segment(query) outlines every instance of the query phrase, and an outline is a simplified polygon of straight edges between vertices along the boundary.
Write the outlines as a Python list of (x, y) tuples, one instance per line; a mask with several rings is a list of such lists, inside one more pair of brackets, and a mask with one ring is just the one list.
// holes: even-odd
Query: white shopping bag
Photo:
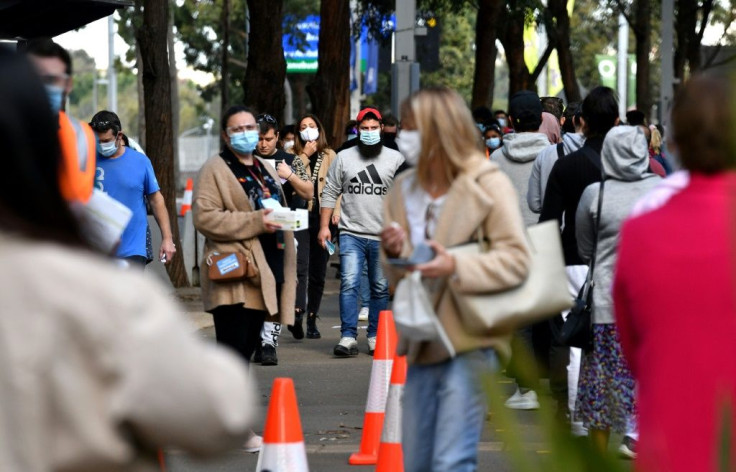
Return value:
[(440, 341), (451, 355), (455, 356), (455, 351), (440, 322), (435, 313), (422, 281), (420, 272), (414, 271), (399, 282), (394, 295), (393, 306), (394, 319), (397, 329), (403, 337), (415, 342), (428, 341)]

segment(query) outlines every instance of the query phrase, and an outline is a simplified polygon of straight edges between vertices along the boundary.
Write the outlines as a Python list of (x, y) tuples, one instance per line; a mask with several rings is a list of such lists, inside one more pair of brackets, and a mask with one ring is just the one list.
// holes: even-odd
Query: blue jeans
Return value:
[(443, 363), (428, 365), (409, 365), (403, 399), (402, 438), (405, 472), (474, 472), (477, 468), (477, 452), (487, 408), (487, 400), (482, 385), (482, 377), (497, 369), (498, 363), (495, 351), (490, 348), (465, 353)]
[(360, 284), (360, 303), (358, 307), (359, 309), (363, 307), (368, 307), (371, 299), (370, 284), (368, 277), (368, 273), (367, 264), (364, 264), (363, 267)]
[(370, 290), (368, 337), (376, 336), (379, 312), (386, 309), (388, 305), (388, 283), (383, 274), (379, 253), (379, 241), (363, 238), (348, 234), (342, 233), (339, 237), (341, 272), (340, 302), (341, 336), (357, 338), (357, 334), (359, 290), (363, 266), (367, 265)]

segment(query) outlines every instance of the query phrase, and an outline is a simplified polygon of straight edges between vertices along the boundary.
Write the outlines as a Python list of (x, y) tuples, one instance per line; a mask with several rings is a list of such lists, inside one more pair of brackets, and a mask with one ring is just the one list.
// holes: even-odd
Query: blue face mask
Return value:
[(104, 143), (98, 141), (96, 147), (99, 154), (105, 157), (109, 157), (113, 155), (117, 152), (118, 148), (115, 141)]
[(507, 125), (506, 119), (504, 118), (497, 118), (497, 120), (501, 128), (505, 128)]
[(501, 143), (500, 138), (496, 137), (493, 137), (486, 140), (486, 146), (490, 149), (496, 149), (501, 146), (500, 145)]
[(54, 115), (58, 115), (62, 107), (64, 89), (61, 87), (50, 85), (45, 85), (45, 88), (51, 109)]
[(381, 140), (381, 133), (379, 129), (374, 130), (361, 130), (359, 135), (362, 143), (368, 145), (373, 145), (378, 144)]
[(258, 130), (253, 130), (249, 131), (243, 131), (243, 132), (230, 135), (230, 145), (235, 152), (242, 154), (251, 154), (255, 149), (259, 139), (259, 134)]

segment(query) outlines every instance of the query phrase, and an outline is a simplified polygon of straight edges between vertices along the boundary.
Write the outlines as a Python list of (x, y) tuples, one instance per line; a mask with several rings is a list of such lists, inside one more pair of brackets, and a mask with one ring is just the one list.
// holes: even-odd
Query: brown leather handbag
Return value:
[(219, 283), (237, 281), (255, 277), (259, 274), (258, 269), (252, 259), (251, 255), (238, 252), (228, 252), (224, 253), (212, 252), (207, 258), (207, 265), (209, 266), (208, 275), (210, 280)]

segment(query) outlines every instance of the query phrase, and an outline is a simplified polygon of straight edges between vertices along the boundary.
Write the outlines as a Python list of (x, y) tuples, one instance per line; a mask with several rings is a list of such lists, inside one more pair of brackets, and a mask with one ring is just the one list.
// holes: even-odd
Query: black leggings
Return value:
[(214, 308), (211, 312), (213, 316), (217, 343), (233, 348), (248, 364), (255, 349), (260, 343), (260, 333), (267, 311), (247, 309), (241, 304), (237, 305), (225, 305)]
[(310, 253), (310, 230), (295, 231), (295, 238), (298, 243), (297, 252), (297, 264), (296, 268), (297, 282), (295, 308), (304, 312), (307, 305), (307, 292), (309, 271)]
[(309, 275), (308, 288), (307, 313), (318, 313), (320, 307), (324, 289), (327, 265), (329, 257), (329, 253), (321, 245), (318, 239), (319, 227), (319, 216), (310, 211), (309, 228), (310, 243), (309, 260)]

